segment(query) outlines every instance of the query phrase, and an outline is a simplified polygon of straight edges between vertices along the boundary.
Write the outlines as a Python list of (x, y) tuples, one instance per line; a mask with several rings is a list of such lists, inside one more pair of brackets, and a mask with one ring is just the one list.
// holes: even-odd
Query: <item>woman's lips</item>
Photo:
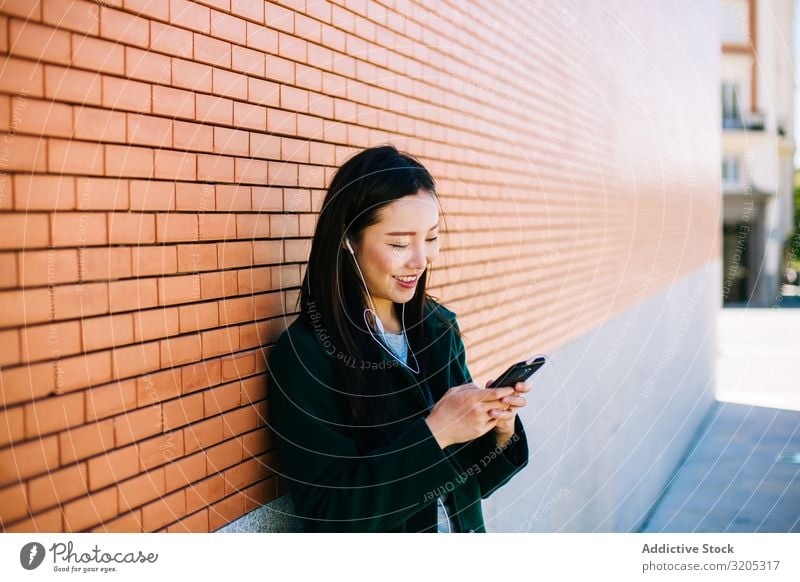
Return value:
[(412, 280), (407, 282), (403, 281), (396, 277), (393, 277), (399, 286), (406, 288), (414, 288), (419, 278), (418, 276)]

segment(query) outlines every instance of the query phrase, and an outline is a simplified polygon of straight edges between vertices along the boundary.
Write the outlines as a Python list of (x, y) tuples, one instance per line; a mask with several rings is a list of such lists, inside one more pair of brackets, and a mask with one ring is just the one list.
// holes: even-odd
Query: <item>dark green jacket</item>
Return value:
[[(426, 305), (424, 321), (430, 359), (428, 369), (437, 371), (420, 379), (402, 366), (390, 366), (388, 370), (397, 391), (392, 397), (403, 422), (392, 423), (392, 441), (369, 447), (358, 441), (343, 410), (343, 394), (335, 373), (335, 351), (325, 340), (325, 336), (298, 317), (281, 335), (269, 355), (269, 395), (273, 430), (276, 435), (281, 472), (287, 480), (296, 511), (306, 531), (391, 532), (435, 532), (437, 523), (436, 497), (451, 491), (456, 532), (486, 532), (480, 503), (528, 464), (528, 444), (520, 418), (515, 420), (515, 436), (503, 451), (497, 446), (493, 431), (471, 441), (440, 448), (424, 420), (429, 412), (424, 383), (436, 402), (449, 388), (473, 381), (465, 363), (464, 344), (455, 332), (431, 313), (435, 308), (458, 329), (454, 313), (432, 300)], [(393, 359), (384, 351), (383, 362), (390, 365)]]

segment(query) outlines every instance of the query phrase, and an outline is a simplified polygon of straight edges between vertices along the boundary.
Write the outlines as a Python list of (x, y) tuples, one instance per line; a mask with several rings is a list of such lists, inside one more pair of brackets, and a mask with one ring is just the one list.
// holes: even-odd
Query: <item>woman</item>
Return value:
[(320, 212), (299, 299), (300, 314), (273, 346), (269, 357), (271, 417), (282, 468), (296, 510), (306, 531), (394, 532), (486, 532), (480, 502), (528, 464), (528, 447), (524, 430), (515, 410), (525, 405), (526, 384), (494, 389), (476, 387), (466, 366), (464, 348), (455, 314), (426, 294), (428, 267), (438, 256), (439, 205), (432, 176), (418, 161), (389, 145), (363, 150), (344, 163), (334, 176)]

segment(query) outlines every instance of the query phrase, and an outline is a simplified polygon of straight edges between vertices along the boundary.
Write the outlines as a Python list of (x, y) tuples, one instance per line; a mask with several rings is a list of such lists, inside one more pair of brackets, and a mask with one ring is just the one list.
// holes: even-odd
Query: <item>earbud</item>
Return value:
[(350, 243), (349, 238), (345, 238), (346, 245), (353, 256), (355, 254)]

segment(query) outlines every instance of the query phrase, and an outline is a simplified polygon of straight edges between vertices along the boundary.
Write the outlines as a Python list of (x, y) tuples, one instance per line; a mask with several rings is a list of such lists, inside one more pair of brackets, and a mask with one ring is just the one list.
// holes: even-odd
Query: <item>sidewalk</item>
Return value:
[(726, 309), (721, 312), (718, 321), (720, 356), (717, 374), (717, 404), (710, 412), (691, 447), (641, 531), (646, 532), (800, 532), (800, 310), (766, 309)]

